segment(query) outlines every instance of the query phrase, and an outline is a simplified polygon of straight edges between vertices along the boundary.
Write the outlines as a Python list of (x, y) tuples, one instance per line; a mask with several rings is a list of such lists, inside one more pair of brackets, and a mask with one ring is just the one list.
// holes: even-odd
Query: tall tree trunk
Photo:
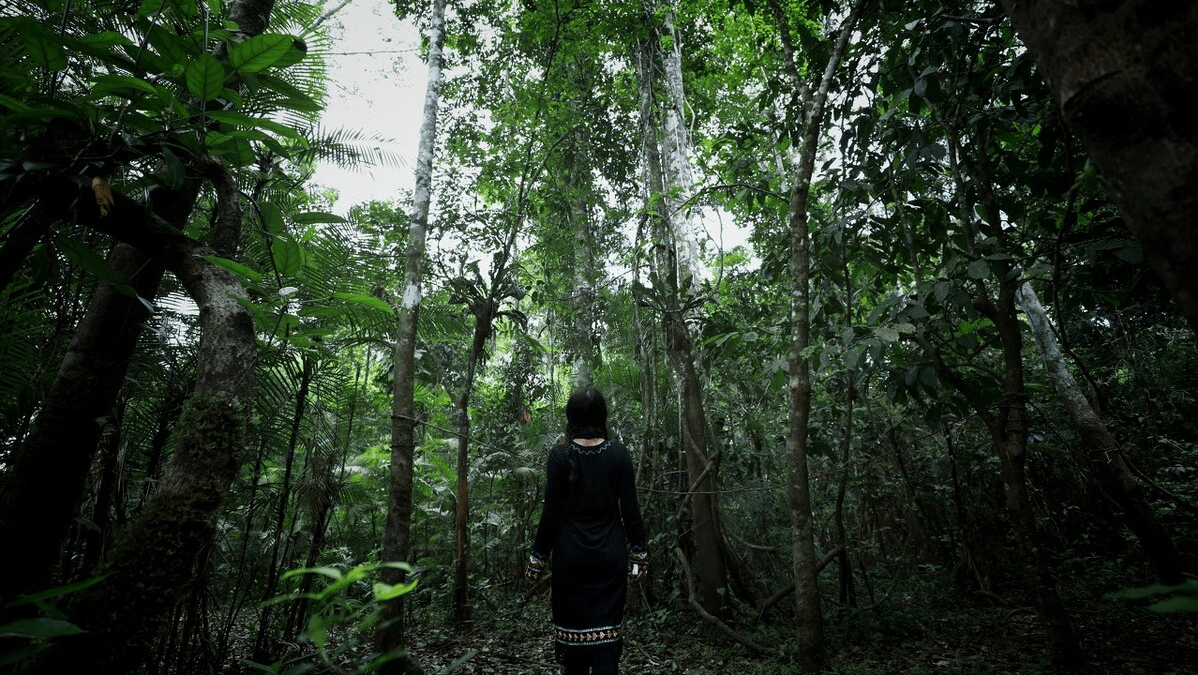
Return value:
[(1063, 2), (1059, 0), (1004, 0), (1000, 1), (1053, 92), (1065, 123), (1081, 140), (1098, 169), (1126, 223), (1194, 330), (1198, 330), (1198, 241), (1193, 224), (1198, 221), (1198, 126), (1194, 114), (1198, 84), (1198, 3), (1185, 1), (1125, 0), (1106, 2)]
[[(442, 54), (445, 37), (445, 0), (435, 0), (429, 29), (428, 73), (410, 222), (408, 233), (403, 282), (404, 291), (398, 312), (397, 329), (393, 363), (393, 394), (389, 498), (383, 545), (383, 562), (407, 563), (410, 556), (410, 537), (416, 417), (414, 398), (417, 321), (422, 292), (422, 271), (431, 198), (432, 170), (442, 77)], [(383, 602), (379, 624), (375, 631), (374, 646), (379, 653), (400, 652), (406, 647), (403, 617), (404, 595)], [(410, 658), (388, 661), (379, 671), (385, 675), (423, 671)], [(383, 582), (390, 584), (402, 583), (406, 575), (401, 569), (385, 568), (382, 573)]]
[[(175, 274), (198, 306), (202, 333), (198, 351), (196, 385), (182, 418), (175, 451), (153, 498), (126, 529), (103, 570), (104, 579), (83, 593), (72, 610), (72, 618), (88, 632), (51, 653), (41, 672), (126, 673), (136, 671), (148, 656), (159, 627), (169, 616), (193, 572), (202, 549), (212, 542), (215, 516), (236, 473), (253, 396), (257, 342), (246, 292), (234, 276), (204, 259), (213, 251), (143, 214), (141, 207), (121, 195), (113, 212), (102, 218), (81, 199), (79, 219), (151, 254)], [(240, 222), (240, 204), (235, 199), (217, 204), (222, 222)]]
[(458, 440), (455, 523), (455, 551), (453, 584), (451, 593), (453, 622), (460, 626), (471, 619), (469, 601), (469, 519), (470, 507), (469, 484), (469, 445), (470, 425), (469, 408), (477, 366), (491, 330), (497, 304), (489, 295), (482, 301), (485, 305), (473, 309), (475, 316), (474, 334), (467, 360), (467, 370), (461, 396), (457, 402), (458, 412)]
[[(126, 296), (108, 282), (99, 283), (30, 432), (14, 456), (0, 495), (0, 541), (21, 542), (22, 555), (0, 556), (0, 607), (22, 593), (48, 586), (56, 565), (60, 541), (65, 537), (75, 516), (99, 439), (102, 421), (110, 415), (144, 322), (150, 313), (139, 298)], [(154, 298), (163, 273), (163, 266), (129, 245), (117, 244), (107, 260), (119, 277), (127, 279), (140, 298)]]
[(1171, 536), (1161, 523), (1132, 473), (1124, 461), (1117, 443), (1072, 376), (1059, 349), (1044, 309), (1030, 283), (1024, 283), (1018, 288), (1017, 300), (1025, 311), (1034, 337), (1040, 349), (1044, 365), (1078, 432), (1089, 461), (1094, 468), (1103, 491), (1110, 496), (1122, 510), (1125, 522), (1137, 537), (1162, 583), (1169, 585), (1181, 584), (1184, 580), (1181, 562)]
[[(643, 142), (647, 168), (647, 209), (651, 212), (656, 249), (653, 267), (654, 286), (660, 290), (663, 345), (678, 388), (679, 414), (679, 433), (685, 465), (695, 548), (695, 570), (699, 578), (702, 608), (716, 617), (724, 615), (724, 594), (728, 574), (721, 546), (722, 536), (717, 500), (718, 460), (707, 453), (707, 434), (701, 382), (695, 364), (692, 340), (686, 325), (686, 298), (693, 294), (698, 274), (697, 248), (693, 245), (686, 206), (677, 197), (693, 190), (689, 154), (690, 145), (682, 119), (683, 100), (680, 66), (680, 46), (673, 25), (675, 18), (671, 7), (666, 13), (664, 32), (673, 35), (674, 40), (652, 40), (653, 45), (671, 45), (663, 54), (647, 42), (640, 45), (637, 70), (641, 97)], [(666, 74), (666, 101), (658, 108), (653, 72), (659, 59)]]
[(793, 543), (793, 574), (795, 582), (796, 628), (799, 667), (804, 672), (820, 672), (826, 668), (828, 660), (817, 574), (818, 559), (814, 546), (814, 528), (808, 466), (808, 439), (811, 402), (810, 366), (804, 355), (810, 341), (810, 238), (807, 206), (826, 102), (832, 79), (847, 47), (849, 35), (866, 4), (866, 0), (858, 0), (841, 29), (834, 50), (825, 66), (818, 88), (811, 89), (801, 77), (789, 28), (789, 18), (779, 0), (771, 0), (782, 41), (786, 68), (802, 107), (803, 143), (793, 170), (788, 216), (791, 239), (790, 271), (792, 276), (790, 315), (791, 344), (788, 362), (788, 382), (789, 400), (787, 434), (788, 490)]
[[(126, 296), (104, 281), (99, 284), (31, 432), (13, 460), (9, 476), (0, 495), (0, 541), (23, 541), (27, 556), (6, 556), (0, 567), (0, 607), (20, 593), (46, 585), (50, 581), (58, 547), (76, 511), (99, 435), (98, 421), (108, 416), (135, 349), (141, 325), (148, 316), (148, 301), (154, 298), (163, 273), (162, 261), (119, 241), (110, 253), (109, 263), (121, 278), (128, 280), (139, 297)], [(181, 231), (192, 211), (199, 189), (199, 181), (189, 180), (180, 191), (156, 187), (152, 209), (163, 220)], [(237, 0), (230, 9), (229, 18), (247, 38), (264, 32), (275, 0)], [(128, 212), (132, 205), (126, 202), (122, 216), (133, 220), (126, 226), (137, 227), (142, 215)], [(119, 214), (112, 214), (96, 227), (106, 229)], [(80, 195), (80, 199), (94, 201), (94, 195)], [(56, 194), (66, 194), (69, 188), (62, 187)], [(21, 518), (8, 517), (20, 512)]]
[(850, 558), (847, 532), (845, 524), (844, 509), (850, 466), (852, 443), (854, 402), (855, 396), (852, 371), (846, 371), (846, 386), (845, 399), (846, 413), (845, 430), (843, 439), (835, 509), (835, 525), (837, 541), (839, 548), (837, 559), (839, 578), (839, 600), (841, 605), (853, 607), (857, 604)]

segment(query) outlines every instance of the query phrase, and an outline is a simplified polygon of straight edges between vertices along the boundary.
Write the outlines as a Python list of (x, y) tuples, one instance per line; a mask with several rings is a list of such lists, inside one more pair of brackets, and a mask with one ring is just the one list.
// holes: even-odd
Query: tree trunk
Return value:
[(1117, 443), (1072, 376), (1059, 349), (1044, 309), (1031, 285), (1024, 282), (1019, 288), (1017, 298), (1027, 316), (1034, 337), (1040, 348), (1045, 367), (1077, 430), (1088, 459), (1096, 471), (1102, 490), (1111, 497), (1122, 510), (1124, 520), (1137, 537), (1162, 583), (1169, 585), (1181, 584), (1185, 579), (1179, 557), (1171, 536), (1161, 523), (1120, 453)]
[(810, 269), (810, 239), (807, 207), (824, 110), (833, 75), (843, 57), (850, 33), (865, 6), (865, 0), (858, 0), (842, 28), (833, 52), (826, 65), (818, 89), (810, 89), (800, 76), (789, 28), (789, 18), (779, 0), (772, 0), (788, 72), (802, 105), (803, 143), (794, 169), (788, 215), (791, 243), (790, 269), (792, 277), (790, 313), (791, 346), (788, 361), (788, 385), (789, 399), (787, 433), (788, 493), (793, 545), (793, 574), (795, 582), (796, 628), (799, 668), (806, 673), (823, 672), (828, 662), (821, 603), (817, 580), (819, 560), (814, 549), (814, 527), (810, 489), (807, 446), (811, 403), (810, 365), (804, 355), (810, 341), (809, 289)]
[(467, 360), (467, 370), (461, 396), (458, 402), (458, 440), (455, 527), (455, 548), (454, 571), (452, 591), (452, 614), (454, 623), (460, 626), (471, 619), (468, 578), (469, 568), (469, 516), (470, 504), (468, 475), (469, 471), (469, 442), (470, 426), (469, 407), (477, 366), (487, 339), (490, 333), (497, 304), (489, 294), (484, 300), (485, 306), (476, 308), (474, 334)]
[(307, 406), (310, 386), (314, 376), (314, 366), (310, 354), (301, 356), (301, 369), (291, 423), (283, 475), (276, 508), (270, 560), (268, 564), (267, 579), (262, 592), (258, 628), (254, 649), (254, 661), (262, 663), (274, 661), (274, 645), (270, 639), (271, 616), (274, 605), (269, 602), (275, 595), (284, 564), (280, 560), (280, 548), (287, 537), (285, 533), (287, 505), (291, 497), (291, 486), (297, 448)]
[(1053, 92), (1065, 123), (1082, 141), (1106, 183), (1114, 203), (1193, 329), (1198, 328), (1198, 238), (1193, 235), (1194, 222), (1198, 222), (1198, 125), (1194, 113), (1198, 81), (1198, 2), (1147, 0), (1125, 0), (1106, 2), (1063, 2), (1059, 0), (1001, 0), (1006, 11)]
[[(689, 145), (680, 116), (682, 101), (681, 83), (679, 46), (677, 41), (669, 41), (673, 48), (662, 55), (651, 44), (662, 45), (663, 39), (640, 44), (637, 69), (641, 100), (643, 141), (647, 168), (647, 209), (651, 215), (653, 236), (656, 241), (652, 278), (662, 306), (662, 332), (664, 349), (678, 386), (680, 448), (685, 465), (695, 548), (695, 570), (699, 579), (702, 608), (717, 618), (724, 616), (724, 589), (727, 584), (727, 572), (721, 546), (722, 537), (716, 497), (718, 464), (706, 451), (707, 435), (700, 379), (694, 363), (693, 346), (685, 320), (684, 297), (691, 295), (697, 276), (697, 258), (690, 260), (689, 225), (677, 196), (690, 190)], [(658, 113), (653, 74), (658, 57), (665, 63), (667, 99)], [(666, 31), (672, 31), (673, 12), (668, 13)], [(659, 141), (658, 116), (666, 119), (661, 124)], [(657, 26), (649, 26), (656, 35)]]
[(1014, 291), (1010, 271), (1005, 263), (998, 262), (997, 277), (1002, 280), (997, 301), (983, 313), (993, 321), (998, 331), (1003, 355), (1002, 401), (996, 422), (991, 429), (995, 447), (998, 452), (1007, 504), (1015, 529), (1026, 587), (1036, 594), (1038, 611), (1048, 640), (1051, 657), (1055, 665), (1063, 669), (1075, 668), (1081, 661), (1078, 641), (1057, 589), (1057, 582), (1049, 555), (1036, 522), (1034, 509), (1028, 494), (1025, 466), (1027, 450), (1027, 423), (1026, 395), (1023, 370), (1023, 344), (1020, 327), (1014, 311)]
[[(198, 353), (195, 391), (182, 417), (175, 451), (153, 498), (127, 528), (102, 571), (105, 579), (83, 592), (70, 615), (87, 632), (50, 653), (40, 672), (126, 673), (136, 671), (150, 653), (155, 635), (185, 590), (202, 549), (211, 543), (216, 515), (236, 473), (253, 396), (257, 342), (246, 293), (235, 276), (203, 259), (213, 251), (141, 213), (140, 206), (121, 196), (113, 213), (100, 219), (81, 198), (79, 219), (147, 252), (173, 272), (197, 304), (202, 332)], [(221, 210), (240, 210), (236, 200), (218, 205)]]
[[(0, 496), (0, 541), (21, 542), (21, 556), (0, 556), (0, 607), (18, 595), (50, 585), (56, 564), (61, 540), (65, 537), (75, 516), (97, 446), (103, 420), (110, 415), (148, 311), (139, 298), (129, 297), (106, 282), (99, 283), (29, 435), (16, 453)], [(163, 272), (162, 266), (131, 246), (117, 244), (110, 255), (108, 262), (120, 277), (128, 280), (140, 297), (154, 298)]]
[[(414, 398), (417, 321), (422, 292), (422, 271), (431, 198), (432, 170), (442, 75), (442, 53), (445, 37), (445, 0), (435, 0), (430, 24), (427, 84), (417, 161), (416, 180), (407, 243), (403, 282), (404, 292), (398, 312), (397, 329), (393, 363), (393, 401), (389, 498), (383, 545), (383, 561), (405, 563), (409, 561), (416, 417)], [(400, 652), (405, 648), (404, 594), (383, 603), (379, 623), (374, 636), (375, 650), (380, 653)], [(379, 671), (384, 675), (423, 671), (412, 660), (404, 658), (386, 662)], [(405, 573), (400, 569), (383, 568), (382, 582), (394, 585), (404, 581)]]
[[(139, 297), (126, 296), (104, 281), (99, 284), (31, 432), (16, 455), (0, 497), (0, 541), (23, 541), (27, 555), (6, 557), (0, 565), (0, 607), (20, 593), (43, 586), (50, 581), (60, 541), (66, 533), (77, 508), (99, 436), (98, 421), (109, 415), (135, 349), (140, 327), (148, 315), (148, 301), (153, 299), (163, 272), (162, 262), (120, 241), (110, 251), (109, 263), (121, 278), (128, 279)], [(156, 215), (181, 231), (194, 207), (199, 188), (197, 181), (188, 181), (180, 191), (158, 187), (150, 193), (160, 197), (150, 204)], [(229, 10), (229, 18), (247, 38), (264, 32), (275, 0), (237, 0)], [(122, 213), (113, 213), (96, 225), (99, 230), (111, 226), (117, 217), (133, 219), (127, 226), (137, 228), (143, 214), (131, 212), (132, 205), (126, 201)], [(95, 196), (89, 192), (79, 196), (89, 204), (94, 204)], [(69, 194), (70, 186), (55, 186), (57, 195)], [(21, 513), (21, 518), (8, 518), (6, 514)], [(96, 220), (98, 211), (88, 216)]]

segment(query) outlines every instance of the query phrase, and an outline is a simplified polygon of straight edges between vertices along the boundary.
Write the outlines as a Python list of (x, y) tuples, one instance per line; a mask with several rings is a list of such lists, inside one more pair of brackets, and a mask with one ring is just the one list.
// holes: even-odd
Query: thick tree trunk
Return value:
[[(408, 234), (403, 283), (404, 291), (399, 309), (393, 363), (393, 396), (389, 498), (383, 545), (383, 561), (405, 563), (409, 560), (416, 416), (414, 398), (417, 321), (422, 292), (422, 271), (431, 198), (432, 170), (442, 75), (442, 53), (445, 37), (445, 0), (434, 0), (429, 34), (428, 73), (416, 173), (416, 182)], [(399, 652), (405, 648), (405, 629), (403, 621), (404, 595), (383, 602), (380, 619), (374, 638), (375, 650), (380, 653)], [(410, 658), (388, 661), (379, 671), (384, 675), (423, 671)], [(385, 567), (382, 572), (383, 582), (394, 585), (405, 581), (404, 571)]]
[[(135, 348), (141, 325), (149, 314), (144, 301), (153, 300), (163, 272), (162, 262), (129, 246), (127, 242), (117, 242), (108, 261), (122, 278), (129, 279), (140, 298), (127, 297), (105, 282), (99, 285), (29, 436), (14, 460), (9, 479), (0, 492), (0, 541), (23, 541), (28, 556), (8, 556), (0, 566), (0, 606), (17, 594), (49, 583), (57, 554), (58, 543), (65, 534), (77, 508), (99, 436), (98, 421), (109, 415)], [(152, 204), (155, 214), (181, 231), (192, 211), (200, 185), (189, 180), (182, 190), (155, 189), (160, 198)], [(264, 32), (275, 0), (239, 0), (230, 7), (229, 18), (246, 38)], [(128, 225), (137, 228), (144, 214), (131, 212), (131, 205), (126, 203), (123, 213), (109, 215), (105, 222), (121, 217), (133, 219)], [(79, 195), (87, 203), (94, 203), (94, 194)], [(218, 241), (227, 241), (232, 237), (218, 234)], [(98, 223), (102, 230), (111, 222)], [(241, 223), (229, 221), (236, 230)], [(7, 517), (20, 512), (21, 518)]]
[(1068, 2), (1057, 0), (1001, 0), (1006, 11), (1053, 92), (1067, 126), (1079, 136), (1106, 183), (1124, 219), (1192, 327), (1198, 332), (1198, 237), (1193, 236), (1198, 217), (1198, 99), (1198, 40), (1198, 3), (1186, 1), (1135, 0)]
[[(707, 453), (707, 434), (700, 379), (694, 363), (693, 345), (685, 320), (684, 297), (691, 295), (697, 277), (697, 255), (691, 261), (688, 218), (676, 195), (690, 191), (689, 142), (680, 114), (683, 104), (681, 85), (680, 56), (676, 40), (668, 53), (658, 54), (662, 39), (640, 44), (637, 69), (641, 100), (643, 141), (647, 168), (647, 210), (654, 214), (651, 219), (653, 235), (656, 240), (652, 277), (663, 304), (661, 324), (664, 348), (678, 388), (681, 453), (685, 465), (695, 548), (695, 568), (698, 576), (703, 610), (714, 616), (724, 616), (724, 589), (727, 585), (727, 572), (721, 545), (722, 536), (717, 501), (717, 461)], [(667, 99), (659, 112), (653, 75), (657, 61), (665, 62)], [(668, 12), (666, 31), (672, 31), (673, 12)], [(666, 119), (658, 129), (658, 117)]]
[[(0, 541), (20, 542), (21, 555), (0, 556), (0, 607), (21, 593), (50, 586), (57, 561), (60, 541), (65, 537), (75, 516), (100, 436), (103, 420), (110, 415), (149, 310), (139, 298), (126, 296), (106, 282), (99, 283), (28, 437), (15, 455), (0, 497)], [(117, 244), (109, 257), (109, 263), (120, 277), (127, 279), (140, 297), (154, 298), (164, 267), (129, 245)]]
[(1092, 407), (1071, 374), (1059, 349), (1044, 309), (1030, 283), (1020, 285), (1017, 297), (1027, 316), (1035, 339), (1040, 348), (1045, 367), (1077, 430), (1088, 459), (1094, 468), (1103, 491), (1110, 496), (1122, 510), (1124, 520), (1137, 537), (1162, 583), (1169, 585), (1181, 584), (1185, 579), (1177, 550), (1170, 535), (1161, 523), (1132, 473), (1124, 461), (1117, 443), (1102, 420)]
[[(245, 291), (235, 276), (203, 259), (212, 250), (145, 216), (135, 203), (121, 197), (114, 213), (100, 219), (96, 213), (80, 213), (80, 219), (150, 253), (176, 275), (198, 306), (202, 334), (198, 352), (195, 392), (183, 413), (176, 449), (152, 499), (129, 525), (102, 571), (104, 580), (84, 592), (70, 612), (73, 619), (88, 632), (51, 653), (41, 672), (127, 673), (136, 671), (148, 656), (159, 627), (168, 618), (187, 585), (203, 548), (212, 542), (215, 516), (236, 473), (253, 394), (257, 343)], [(239, 203), (221, 203), (220, 210), (240, 209)]]

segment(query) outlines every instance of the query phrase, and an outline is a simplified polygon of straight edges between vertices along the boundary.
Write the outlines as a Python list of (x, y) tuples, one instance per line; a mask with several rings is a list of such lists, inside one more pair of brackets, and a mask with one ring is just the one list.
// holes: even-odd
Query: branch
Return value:
[[(767, 610), (789, 594), (795, 590), (795, 582), (791, 583), (779, 591), (762, 603), (758, 610), (758, 619), (762, 618)], [(829, 551), (816, 563), (815, 573), (817, 575), (825, 568), (837, 557), (844, 548), (844, 544), (840, 544)]]
[(736, 642), (757, 652), (780, 658), (784, 656), (782, 650), (767, 647), (759, 644), (739, 634), (721, 620), (705, 610), (696, 598), (692, 573), (684, 554), (680, 548), (675, 548), (674, 551), (683, 568), (686, 580), (688, 592), (688, 601), (691, 606), (701, 618), (715, 626), (723, 633)]

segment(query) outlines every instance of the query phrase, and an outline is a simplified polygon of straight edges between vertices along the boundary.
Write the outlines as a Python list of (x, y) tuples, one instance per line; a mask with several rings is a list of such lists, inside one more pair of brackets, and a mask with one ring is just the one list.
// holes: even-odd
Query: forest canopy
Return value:
[(1196, 672), (1198, 592), (1198, 238), (1193, 235), (1198, 129), (1192, 119), (1198, 4), (851, 0), (688, 2), (396, 0), (387, 19), (419, 28), (426, 93), (395, 118), (420, 120), (414, 188), (342, 209), (313, 171), (330, 162), (359, 172), (402, 163), (385, 139), (321, 123), (334, 87), (327, 66), (345, 2), (246, 0), (8, 0), (0, 6), (0, 535), (0, 665), (19, 673), (553, 673), (546, 579), (530, 585), (523, 574), (544, 497), (546, 453), (565, 434), (564, 403), (575, 387), (593, 384), (608, 397), (610, 431), (631, 450), (649, 544), (649, 574), (628, 593), (623, 669), (636, 673)]

